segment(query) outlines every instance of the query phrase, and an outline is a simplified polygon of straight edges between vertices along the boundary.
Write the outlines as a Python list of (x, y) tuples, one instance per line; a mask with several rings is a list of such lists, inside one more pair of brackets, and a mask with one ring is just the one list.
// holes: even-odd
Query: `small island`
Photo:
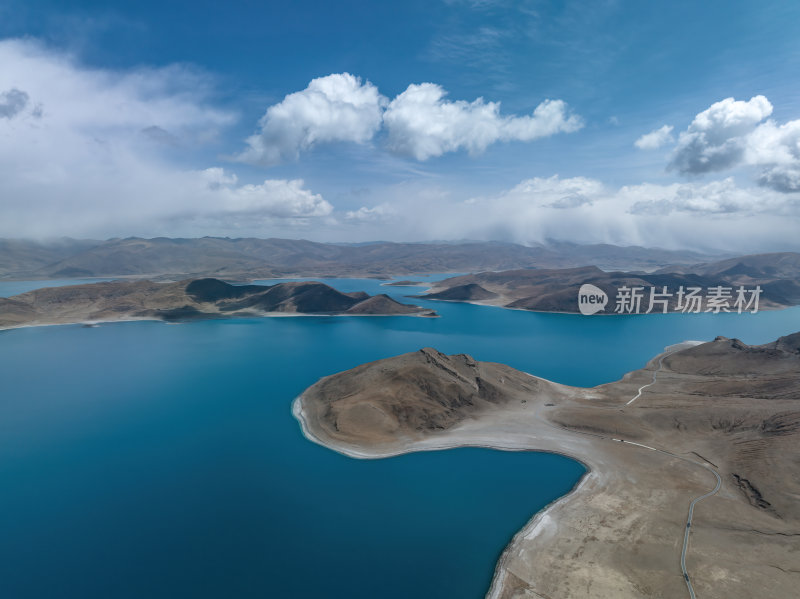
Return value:
[(435, 317), (435, 311), (398, 302), (384, 294), (371, 296), (364, 292), (345, 293), (319, 282), (287, 282), (270, 286), (254, 285), (233, 285), (214, 278), (204, 278), (170, 283), (160, 283), (147, 280), (106, 282), (39, 289), (8, 298), (0, 298), (0, 329), (54, 324), (89, 323), (130, 320), (159, 320), (167, 322), (183, 322), (192, 320), (285, 315), (401, 315)]
[[(541, 511), (515, 536), (500, 559), (488, 597), (498, 599), (532, 597), (640, 599), (644, 597), (684, 597), (691, 588), (700, 597), (750, 598), (754, 596), (793, 597), (800, 581), (796, 558), (800, 549), (800, 463), (796, 458), (800, 432), (800, 332), (764, 345), (752, 346), (722, 336), (709, 343), (688, 342), (666, 348), (642, 369), (626, 374), (621, 380), (592, 388), (577, 388), (551, 382), (501, 364), (476, 361), (468, 355), (446, 355), (430, 348), (364, 365), (320, 380), (295, 400), (294, 411), (308, 439), (355, 458), (381, 458), (409, 452), (469, 446), (557, 452), (581, 461), (588, 471), (572, 492)], [(520, 476), (536, 476), (536, 472), (520, 472)]]

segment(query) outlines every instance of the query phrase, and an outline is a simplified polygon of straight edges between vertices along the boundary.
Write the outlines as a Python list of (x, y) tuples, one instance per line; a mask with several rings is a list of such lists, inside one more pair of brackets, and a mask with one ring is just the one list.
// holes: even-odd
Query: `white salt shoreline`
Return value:
[(566, 503), (581, 497), (581, 490), (589, 480), (602, 481), (601, 474), (589, 464), (589, 460), (570, 452), (553, 449), (540, 448), (533, 444), (533, 438), (521, 438), (511, 442), (505, 433), (483, 434), (478, 438), (469, 431), (458, 428), (446, 433), (448, 439), (434, 440), (430, 439), (410, 441), (390, 451), (379, 451), (359, 449), (330, 441), (324, 442), (309, 430), (307, 419), (302, 403), (302, 394), (293, 401), (292, 412), (299, 423), (304, 436), (310, 441), (352, 458), (359, 459), (383, 459), (411, 453), (427, 451), (438, 451), (462, 448), (480, 448), (504, 451), (527, 451), (560, 455), (581, 463), (586, 470), (572, 489), (534, 513), (529, 521), (517, 532), (504, 549), (495, 566), (492, 582), (485, 599), (499, 599), (506, 578), (508, 562), (514, 557), (519, 545), (518, 541), (532, 539), (542, 530), (554, 527), (556, 520), (552, 514)]
[[(515, 568), (536, 556), (536, 548), (568, 535), (577, 515), (584, 514), (592, 500), (610, 492), (629, 474), (624, 465), (626, 460), (615, 453), (625, 445), (612, 442), (619, 440), (567, 430), (549, 423), (537, 413), (548, 400), (543, 399), (518, 406), (507, 406), (500, 410), (485, 413), (478, 419), (467, 420), (448, 431), (441, 431), (426, 439), (400, 439), (388, 449), (376, 450), (319, 437), (309, 429), (309, 418), (303, 403), (304, 393), (293, 401), (292, 412), (307, 439), (339, 453), (357, 459), (381, 459), (414, 452), (473, 447), (509, 451), (530, 451), (561, 455), (581, 463), (586, 470), (570, 491), (538, 510), (507, 544), (497, 561), (486, 599), (500, 599), (510, 583), (514, 585)], [(635, 373), (649, 373), (661, 357), (705, 342), (685, 341), (667, 347), (659, 354), (651, 358), (642, 369), (627, 373), (617, 383), (628, 384)], [(568, 387), (547, 381), (585, 399), (591, 399), (588, 389)], [(547, 380), (525, 373), (536, 379)]]

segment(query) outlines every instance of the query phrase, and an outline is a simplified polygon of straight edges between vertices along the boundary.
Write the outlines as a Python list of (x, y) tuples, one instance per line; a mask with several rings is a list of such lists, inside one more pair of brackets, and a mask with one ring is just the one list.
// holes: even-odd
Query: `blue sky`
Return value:
[(0, 236), (246, 235), (295, 237), (341, 241), (482, 238), (534, 243), (548, 238), (705, 249), (796, 249), (800, 209), (800, 5), (790, 2), (508, 2), (488, 0), (377, 2), (45, 2), (0, 1), (0, 215)]

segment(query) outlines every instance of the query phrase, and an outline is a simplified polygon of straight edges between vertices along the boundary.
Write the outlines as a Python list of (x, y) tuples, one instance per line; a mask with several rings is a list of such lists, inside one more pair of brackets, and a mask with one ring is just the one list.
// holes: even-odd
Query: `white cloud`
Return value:
[(249, 147), (238, 158), (243, 161), (269, 166), (287, 160), (297, 159), (301, 151), (307, 150), (318, 144), (341, 141), (363, 143), (370, 141), (381, 126), (382, 111), (386, 101), (374, 85), (348, 73), (341, 73), (313, 79), (304, 90), (287, 95), (281, 102), (269, 107), (260, 121), (260, 131), (246, 140)]
[(438, 84), (424, 83), (417, 85), (411, 85), (390, 103), (384, 115), (384, 121), (388, 134), (388, 146), (392, 151), (422, 160), (463, 149), (474, 155), (484, 151), (488, 146), (496, 142), (513, 140), (528, 141), (562, 132), (573, 132), (583, 127), (580, 117), (570, 114), (565, 103), (560, 100), (546, 100), (537, 106), (532, 115), (522, 116), (504, 116), (500, 114), (500, 104), (496, 102), (485, 102), (481, 97), (472, 102), (445, 100), (446, 93)]
[(756, 96), (745, 102), (728, 98), (716, 103), (697, 115), (686, 131), (681, 133), (670, 166), (685, 174), (697, 174), (723, 170), (742, 165), (753, 166), (761, 169), (758, 181), (761, 185), (786, 193), (800, 191), (800, 119), (780, 124), (771, 119), (766, 121), (773, 111), (771, 103), (763, 96)]
[(707, 109), (696, 116), (686, 131), (681, 133), (670, 166), (684, 174), (697, 174), (727, 169), (740, 163), (743, 159), (746, 143), (746, 136), (754, 131), (758, 124), (772, 113), (773, 107), (765, 97), (758, 95), (746, 102), (727, 98), (713, 104)]
[[(359, 223), (359, 239), (421, 240), (466, 239), (506, 240), (521, 243), (543, 242), (551, 238), (583, 243), (607, 243), (683, 249), (724, 250), (742, 252), (770, 249), (800, 248), (796, 234), (800, 208), (800, 196), (781, 193), (761, 187), (738, 187), (732, 178), (705, 183), (645, 184), (613, 188), (595, 179), (580, 177), (564, 178), (554, 176), (525, 180), (505, 191), (477, 197), (428, 184), (402, 185), (372, 192), (391, 211), (384, 211), (381, 220), (362, 218)], [(341, 231), (341, 240), (355, 238), (352, 227)]]
[(591, 204), (605, 194), (605, 188), (601, 182), (583, 177), (577, 177), (562, 179), (557, 175), (547, 178), (534, 178), (523, 181), (510, 190), (502, 194), (500, 198), (506, 200), (512, 198), (521, 201), (530, 206), (563, 209), (572, 208)]
[[(702, 158), (737, 150), (733, 163), (759, 168), (761, 187), (738, 187), (733, 180), (665, 185), (649, 184), (612, 188), (590, 178), (533, 178), (482, 198), (437, 179), (417, 177), (402, 186), (370, 187), (371, 206), (359, 201), (338, 214), (330, 203), (299, 179), (242, 180), (229, 169), (185, 166), (205, 159), (198, 147), (235, 121), (235, 115), (212, 106), (213, 81), (181, 66), (120, 72), (90, 68), (34, 42), (0, 41), (0, 225), (0, 236), (220, 235), (225, 234), (295, 237), (302, 235), (346, 241), (377, 239), (411, 240), (469, 238), (540, 241), (550, 237), (585, 242), (724, 248), (795, 247), (800, 209), (800, 187), (800, 120), (781, 124), (767, 119), (771, 108), (767, 100), (721, 101), (697, 116), (678, 142), (678, 153), (696, 153), (686, 164), (702, 164)], [(490, 144), (511, 139), (527, 140), (580, 126), (561, 101), (546, 101), (529, 116), (502, 115), (497, 103), (448, 101), (441, 87), (430, 84), (409, 87), (388, 106), (373, 85), (343, 76), (312, 81), (313, 94), (276, 105), (292, 114), (315, 113), (302, 131), (270, 125), (293, 142), (276, 150), (280, 158), (330, 140), (370, 143), (384, 126), (387, 144), (421, 160), (453, 151), (480, 152)]]
[(665, 145), (674, 141), (672, 133), (674, 127), (670, 125), (665, 125), (659, 128), (641, 136), (633, 143), (638, 149), (647, 150), (657, 149)]
[(800, 159), (800, 120), (791, 121), (779, 126), (775, 121), (769, 120), (754, 129), (747, 139), (744, 159), (748, 164), (761, 165), (780, 165), (785, 166), (796, 165)]
[(759, 180), (760, 184), (786, 193), (800, 191), (800, 120), (789, 121), (781, 126), (770, 120), (757, 127), (748, 137), (744, 159), (746, 163), (763, 167)]
[[(253, 227), (271, 222), (288, 224), (329, 215), (333, 207), (320, 196), (306, 189), (301, 180), (268, 180), (256, 185), (240, 184), (235, 175), (218, 168), (199, 171), (176, 165), (175, 147), (181, 147), (180, 159), (234, 121), (233, 114), (210, 107), (205, 101), (212, 84), (203, 76), (180, 67), (117, 72), (83, 67), (77, 61), (31, 41), (0, 40), (0, 102), (7, 118), (0, 118), (0, 179), (4, 182), (0, 204), (0, 236), (98, 236), (163, 233), (220, 234), (237, 218)], [(204, 221), (209, 228), (204, 232), (183, 224)]]
[(790, 166), (775, 166), (767, 168), (760, 175), (758, 181), (760, 185), (774, 189), (781, 192), (788, 193), (796, 192), (800, 191), (800, 165), (794, 165)]
[(238, 181), (238, 177), (232, 173), (227, 173), (222, 167), (211, 167), (198, 172), (199, 180), (203, 182), (208, 189), (215, 191), (224, 187), (234, 186)]
[(206, 188), (211, 194), (209, 205), (216, 206), (220, 212), (283, 218), (302, 218), (328, 216), (333, 210), (332, 205), (322, 198), (322, 196), (305, 189), (303, 180), (281, 180), (269, 179), (258, 185), (250, 184), (236, 186), (237, 177), (226, 173), (223, 169), (216, 167), (201, 172), (201, 178), (206, 184)]
[(363, 206), (354, 211), (347, 211), (344, 216), (348, 221), (371, 222), (387, 220), (398, 212), (387, 203), (383, 203), (373, 207), (367, 207)]
[(369, 143), (384, 127), (387, 134), (387, 146), (390, 151), (422, 160), (463, 149), (474, 155), (479, 153), (495, 142), (515, 140), (528, 141), (562, 132), (571, 132), (582, 128), (582, 119), (569, 113), (567, 106), (562, 100), (546, 100), (538, 105), (531, 116), (501, 116), (499, 102), (485, 102), (481, 97), (472, 102), (445, 100), (446, 92), (434, 83), (413, 84), (390, 102), (370, 83), (347, 73), (330, 75), (312, 80), (306, 89), (288, 95), (279, 103), (269, 107), (260, 122), (260, 131), (246, 140), (248, 148), (236, 157), (241, 161), (268, 166), (299, 158), (300, 153), (320, 144), (335, 142)]
[(629, 212), (633, 214), (665, 215), (675, 213), (683, 213), (699, 215), (712, 215), (737, 214), (742, 216), (768, 213), (779, 214), (792, 204), (784, 196), (759, 188), (742, 188), (737, 186), (732, 177), (703, 184), (690, 183), (663, 185), (644, 184), (620, 188), (620, 195), (628, 200), (630, 205)]

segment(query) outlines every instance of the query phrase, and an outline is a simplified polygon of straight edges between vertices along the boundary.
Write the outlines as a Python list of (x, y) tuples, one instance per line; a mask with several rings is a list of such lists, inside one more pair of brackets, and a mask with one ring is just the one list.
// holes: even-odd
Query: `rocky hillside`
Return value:
[[(728, 288), (730, 310), (736, 311), (737, 288), (742, 287), (746, 290), (745, 301), (750, 302), (751, 292), (758, 286), (762, 289), (758, 304), (759, 309), (774, 309), (800, 304), (800, 254), (785, 253), (742, 257), (717, 263), (706, 264), (693, 269), (681, 269), (677, 272), (604, 271), (594, 266), (563, 269), (519, 269), (496, 272), (485, 272), (446, 279), (435, 284), (429, 292), (421, 297), (428, 299), (474, 302), (536, 311), (579, 312), (579, 291), (584, 284), (591, 284), (606, 294), (608, 301), (601, 314), (613, 314), (617, 309), (618, 292), (624, 287), (640, 289), (639, 310), (628, 311), (644, 313), (649, 309), (651, 288), (660, 294), (665, 288), (670, 297), (665, 297), (668, 312), (682, 311), (688, 304), (678, 296), (679, 289), (700, 288), (700, 310), (704, 311), (711, 306), (706, 299), (715, 287)], [(663, 305), (656, 301), (651, 311), (663, 312)]]
[[(406, 452), (476, 445), (509, 449), (559, 452), (577, 458), (588, 467), (587, 475), (574, 491), (535, 516), (513, 540), (499, 562), (489, 598), (545, 597), (634, 599), (685, 596), (689, 578), (698, 596), (743, 599), (765, 594), (774, 598), (797, 595), (797, 556), (800, 551), (800, 467), (797, 450), (800, 439), (800, 333), (796, 333), (756, 347), (722, 336), (709, 343), (673, 345), (640, 369), (613, 383), (585, 389), (549, 382), (498, 364), (479, 362), (466, 355), (447, 356), (428, 348), (328, 376), (306, 390), (295, 402), (294, 410), (308, 438), (354, 457), (386, 457)], [(683, 544), (688, 534), (687, 572), (681, 568)], [(535, 471), (521, 470), (518, 476), (538, 476)], [(689, 505), (696, 506), (688, 523)]]
[(72, 322), (138, 319), (153, 319), (173, 321), (241, 316), (257, 316), (274, 313), (303, 314), (408, 315), (434, 316), (434, 312), (416, 306), (399, 303), (385, 295), (371, 297), (364, 292), (344, 293), (324, 284), (315, 282), (282, 283), (271, 286), (249, 285), (232, 285), (216, 279), (208, 278), (172, 283), (158, 283), (150, 281), (119, 281), (39, 289), (9, 298), (0, 298), (0, 328), (28, 325), (55, 324)]

